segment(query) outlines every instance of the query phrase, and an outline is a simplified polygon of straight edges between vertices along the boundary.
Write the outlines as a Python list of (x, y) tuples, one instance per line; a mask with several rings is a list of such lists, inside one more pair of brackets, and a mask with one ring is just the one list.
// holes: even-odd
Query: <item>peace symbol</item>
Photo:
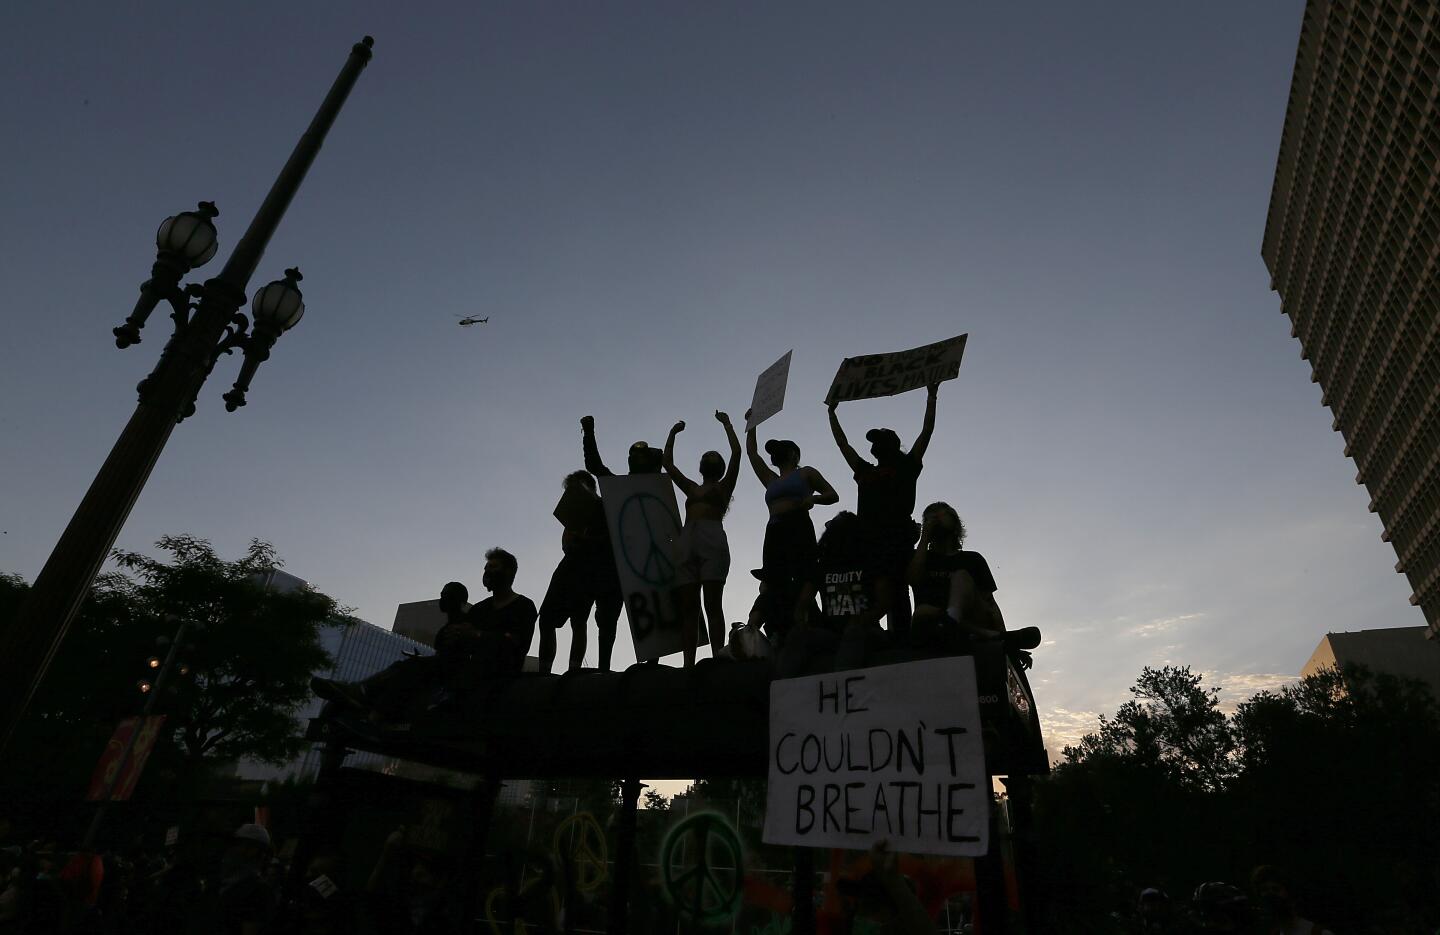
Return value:
[(673, 828), (662, 849), (661, 868), (666, 891), (679, 913), (703, 923), (724, 919), (732, 914), (740, 899), (744, 872), (741, 845), (735, 833), (721, 816), (711, 813), (701, 813), (683, 820)]
[[(639, 493), (626, 499), (620, 509), (617, 525), (619, 529), (621, 551), (630, 570), (648, 585), (669, 587), (675, 575), (674, 563), (667, 550), (669, 535), (677, 526), (674, 515), (664, 501), (651, 494)], [(644, 538), (643, 555), (632, 555), (630, 533), (633, 529), (636, 540)]]
[(595, 818), (589, 812), (575, 814), (561, 822), (557, 827), (552, 842), (553, 851), (572, 868), (574, 886), (579, 893), (588, 894), (599, 888), (607, 878), (607, 845), (604, 833)]

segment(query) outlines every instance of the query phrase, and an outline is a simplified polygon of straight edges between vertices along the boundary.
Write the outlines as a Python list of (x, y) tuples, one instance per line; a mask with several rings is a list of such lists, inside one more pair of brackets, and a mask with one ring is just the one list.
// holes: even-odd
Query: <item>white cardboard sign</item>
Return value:
[(977, 857), (987, 853), (991, 786), (985, 764), (973, 657), (951, 657), (775, 681), (771, 683), (768, 787), (764, 842), (774, 844), (865, 849), (879, 839), (887, 839), (895, 852)]
[(900, 352), (852, 357), (843, 360), (826, 397), (826, 403), (894, 395), (957, 377), (968, 335), (963, 334), (954, 338)]
[(758, 376), (746, 425), (747, 432), (782, 410), (788, 380), (788, 373), (793, 352), (793, 348)]
[(644, 661), (681, 651), (682, 639), (678, 609), (673, 592), (675, 576), (674, 544), (682, 526), (670, 476), (658, 473), (605, 476), (598, 479), (637, 660)]

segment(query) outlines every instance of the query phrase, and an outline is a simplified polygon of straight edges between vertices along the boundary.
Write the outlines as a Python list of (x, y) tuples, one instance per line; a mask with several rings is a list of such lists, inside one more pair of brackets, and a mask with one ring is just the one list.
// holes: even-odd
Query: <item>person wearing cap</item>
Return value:
[(730, 564), (730, 552), (722, 521), (733, 497), (739, 470), (740, 444), (728, 415), (717, 410), (714, 415), (726, 432), (730, 449), (729, 462), (717, 451), (707, 451), (701, 457), (699, 466), (701, 482), (697, 483), (685, 476), (674, 464), (673, 451), (676, 435), (685, 429), (685, 422), (677, 422), (669, 433), (664, 450), (663, 467), (675, 485), (685, 496), (685, 521), (677, 543), (676, 566), (676, 593), (682, 624), (684, 665), (688, 667), (694, 663), (697, 631), (701, 623), (702, 601), (712, 655), (717, 655), (724, 646), (726, 623), (723, 607), (723, 591)]
[[(581, 419), (582, 435), (582, 447), (585, 469), (597, 478), (615, 476), (613, 472), (601, 460), (594, 434), (594, 417), (587, 415)], [(627, 461), (630, 474), (661, 473), (662, 453), (642, 440), (633, 443), (628, 452)]]
[(746, 430), (746, 452), (757, 478), (765, 488), (765, 499), (769, 513), (762, 553), (762, 566), (757, 576), (762, 581), (762, 595), (767, 600), (766, 629), (773, 642), (782, 642), (791, 625), (802, 581), (812, 572), (817, 553), (816, 535), (810, 513), (814, 506), (833, 504), (839, 501), (836, 491), (816, 468), (800, 465), (800, 448), (793, 440), (771, 439), (763, 445), (771, 463), (767, 464), (759, 455), (755, 428), (752, 424)]
[(917, 482), (934, 428), (939, 383), (927, 386), (927, 401), (922, 430), (908, 452), (903, 449), (899, 435), (889, 428), (875, 428), (865, 434), (876, 462), (865, 461), (851, 446), (838, 418), (838, 400), (828, 401), (829, 418), (833, 436), (857, 483), (857, 512), (872, 560), (877, 589), (882, 589), (891, 597), (886, 612), (888, 629), (892, 639), (907, 640), (911, 613), (908, 591), (905, 585), (906, 570), (918, 532), (912, 517), (915, 507)]
[(218, 891), (219, 931), (225, 935), (261, 935), (269, 930), (276, 906), (276, 895), (263, 875), (263, 871), (271, 855), (271, 837), (262, 825), (248, 823), (239, 826), (232, 837), (231, 846), (223, 857)]

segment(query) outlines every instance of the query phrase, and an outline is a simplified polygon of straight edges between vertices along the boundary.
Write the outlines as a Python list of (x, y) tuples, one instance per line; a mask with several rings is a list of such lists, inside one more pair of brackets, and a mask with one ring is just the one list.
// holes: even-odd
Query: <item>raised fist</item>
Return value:
[(580, 420), (582, 428), (588, 431), (594, 430), (594, 417), (590, 415), (586, 415)]

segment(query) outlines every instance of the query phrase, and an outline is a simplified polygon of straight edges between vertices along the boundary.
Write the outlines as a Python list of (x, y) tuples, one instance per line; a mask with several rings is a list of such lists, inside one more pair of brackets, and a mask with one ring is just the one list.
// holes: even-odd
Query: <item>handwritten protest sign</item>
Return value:
[(968, 335), (963, 334), (954, 338), (900, 352), (852, 357), (843, 360), (826, 397), (826, 403), (894, 395), (957, 377)]
[(753, 428), (779, 412), (783, 407), (791, 359), (794, 349), (784, 354), (781, 358), (760, 374), (757, 380), (746, 426), (746, 430)]
[(990, 785), (985, 767), (974, 664), (971, 657), (951, 657), (771, 682), (769, 770), (764, 838), (765, 843), (864, 849), (883, 837), (899, 852), (978, 857), (987, 853)]
[[(676, 571), (673, 550), (682, 525), (670, 477), (663, 474), (633, 474), (599, 478), (600, 489), (637, 660), (646, 661), (682, 650), (682, 635), (677, 604), (673, 593)], [(699, 645), (706, 643), (702, 635)]]

